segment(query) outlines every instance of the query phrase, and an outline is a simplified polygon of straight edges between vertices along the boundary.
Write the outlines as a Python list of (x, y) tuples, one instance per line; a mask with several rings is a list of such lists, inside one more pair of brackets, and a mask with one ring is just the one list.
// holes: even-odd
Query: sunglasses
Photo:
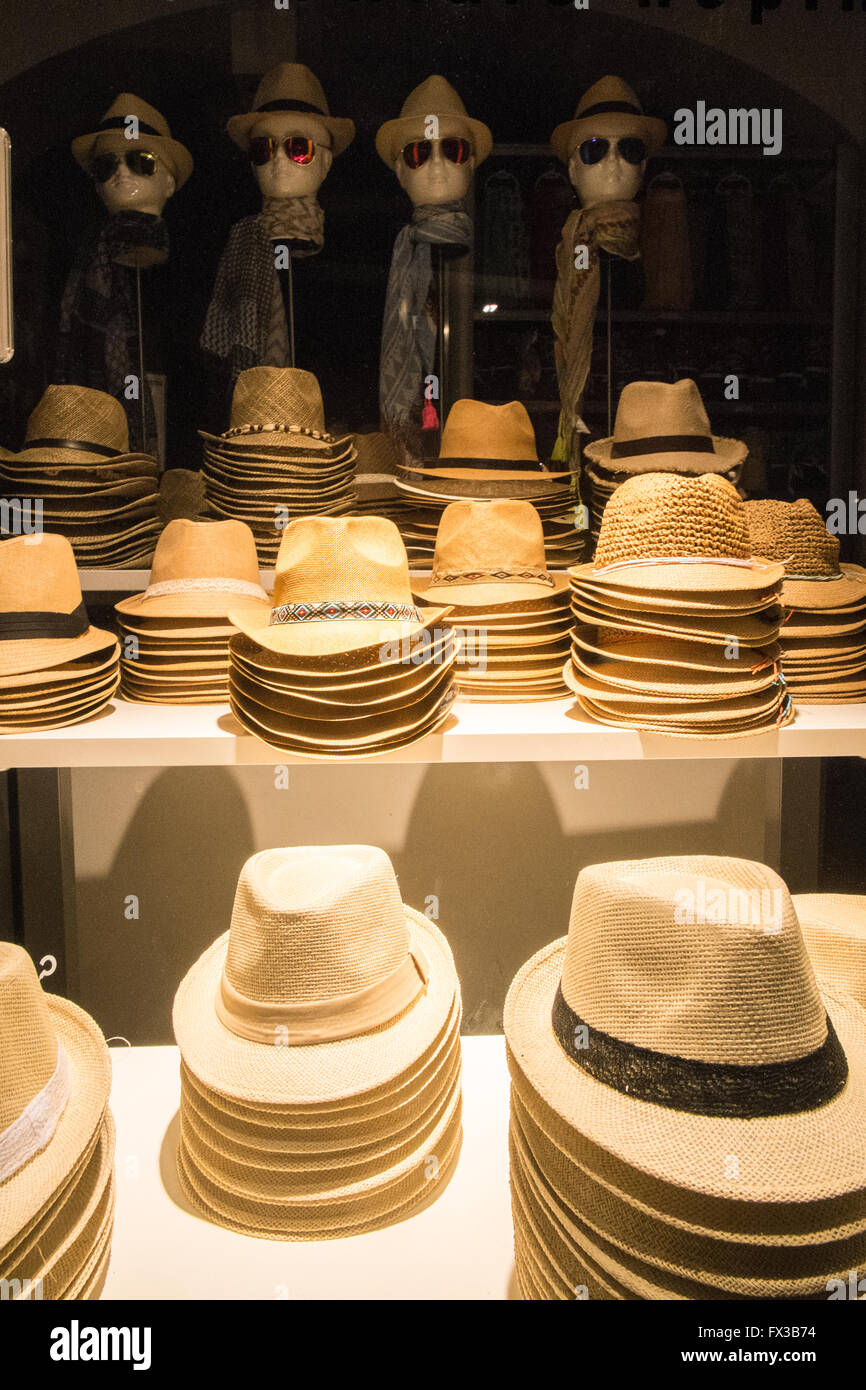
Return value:
[[(468, 162), (472, 155), (472, 147), (467, 139), (447, 137), (439, 142), (443, 156), (453, 164), (460, 165)], [(431, 156), (434, 142), (425, 139), (409, 143), (402, 149), (403, 160), (410, 169), (416, 170), (423, 166)]]
[[(608, 153), (612, 142), (605, 137), (592, 137), (580, 143), (579, 150), (580, 158), (583, 163), (590, 166), (602, 161)], [(626, 162), (633, 165), (642, 163), (648, 154), (645, 143), (639, 137), (624, 137), (615, 143), (619, 155)]]
[(263, 166), (273, 159), (281, 147), (290, 161), (298, 165), (307, 165), (315, 158), (317, 146), (313, 140), (303, 136), (292, 136), (281, 139), (273, 136), (253, 136), (249, 142), (248, 153), (250, 161), (254, 166)]
[(105, 152), (95, 155), (90, 163), (90, 173), (96, 182), (104, 183), (111, 179), (123, 161), (132, 173), (141, 176), (152, 177), (156, 172), (159, 157), (147, 150), (128, 150), (122, 157), (114, 152)]

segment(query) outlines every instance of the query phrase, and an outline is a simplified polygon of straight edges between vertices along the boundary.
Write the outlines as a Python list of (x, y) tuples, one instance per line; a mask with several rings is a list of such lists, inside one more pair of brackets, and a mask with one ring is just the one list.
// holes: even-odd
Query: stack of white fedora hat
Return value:
[(240, 875), (230, 927), (193, 966), (177, 990), (172, 1020), (182, 1059), (181, 1134), (177, 1167), (185, 1196), (200, 1214), (231, 1230), (272, 1239), (326, 1239), (377, 1229), (412, 1214), (437, 1195), (454, 1169), (461, 1141), (460, 992), (451, 952), (441, 932), (424, 916), (403, 904), (391, 862), (383, 851), (366, 845), (269, 849), (248, 859)]
[(0, 941), (0, 1276), (14, 1299), (91, 1300), (99, 1297), (109, 1262), (115, 1203), (115, 1131), (108, 1105), (111, 1071), (108, 1049), (100, 1029), (85, 1012), (66, 999), (43, 992), (30, 956), (18, 945)]
[(568, 936), (540, 950), (517, 974), (506, 999), (505, 1031), (512, 1082), (511, 1167), (517, 1275), (528, 1299), (826, 1299), (838, 1280), (866, 1262), (866, 1011), (838, 987), (816, 979), (787, 887), (771, 869), (749, 861), (704, 855), (595, 865), (577, 878)]

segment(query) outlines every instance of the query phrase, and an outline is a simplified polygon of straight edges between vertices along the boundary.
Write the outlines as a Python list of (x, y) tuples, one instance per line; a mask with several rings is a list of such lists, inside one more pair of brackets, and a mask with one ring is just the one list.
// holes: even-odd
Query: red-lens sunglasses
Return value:
[(282, 148), (289, 159), (294, 163), (300, 165), (308, 165), (315, 157), (317, 146), (313, 140), (302, 136), (292, 136), (281, 139), (271, 136), (264, 135), (252, 137), (249, 142), (248, 151), (250, 162), (256, 166), (263, 166), (275, 157), (278, 149)]
[[(442, 139), (440, 143), (443, 156), (453, 164), (460, 165), (468, 162), (472, 154), (472, 147), (467, 139), (447, 137)], [(403, 160), (410, 169), (417, 170), (431, 157), (434, 142), (426, 139), (408, 143), (402, 150)]]

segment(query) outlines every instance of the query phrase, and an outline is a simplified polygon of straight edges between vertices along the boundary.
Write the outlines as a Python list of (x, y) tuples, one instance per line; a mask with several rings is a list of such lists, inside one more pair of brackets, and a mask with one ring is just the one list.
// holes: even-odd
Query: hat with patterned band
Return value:
[(253, 130), (270, 112), (290, 114), (296, 118), (299, 130), (315, 138), (322, 127), (328, 132), (334, 156), (342, 154), (355, 137), (355, 125), (351, 119), (331, 117), (327, 100), (319, 79), (303, 64), (283, 62), (270, 69), (261, 79), (254, 98), (252, 111), (234, 116), (228, 121), (226, 129), (230, 137), (241, 149), (246, 150)]
[[(740, 1202), (798, 1204), (848, 1196), (866, 1215), (866, 1012), (830, 988), (819, 990), (787, 887), (769, 867), (748, 861), (705, 855), (595, 865), (581, 871), (576, 884), (568, 936), (539, 951), (517, 974), (505, 1002), (505, 1033), (513, 1065), (563, 1124), (642, 1173), (695, 1193)], [(738, 1159), (735, 1171), (725, 1159), (733, 1153)]]
[(199, 436), (230, 452), (275, 454), (275, 466), (279, 465), (281, 452), (292, 451), (315, 460), (331, 459), (351, 450), (352, 436), (337, 437), (328, 433), (325, 427), (324, 408), (319, 383), (312, 373), (300, 369), (259, 366), (240, 372), (233, 390), (229, 429), (219, 437), (200, 429)]
[(692, 474), (725, 473), (747, 457), (747, 446), (740, 441), (713, 435), (704, 405), (695, 382), (687, 378), (672, 384), (659, 382), (631, 382), (624, 387), (619, 398), (613, 435), (584, 446), (585, 457), (615, 472), (632, 474), (667, 471)]
[(414, 581), (414, 592), (428, 601), (470, 607), (536, 600), (568, 593), (569, 581), (566, 574), (551, 575), (547, 569), (542, 523), (532, 503), (509, 499), (485, 501), (456, 501), (445, 508), (439, 525), (431, 577)]

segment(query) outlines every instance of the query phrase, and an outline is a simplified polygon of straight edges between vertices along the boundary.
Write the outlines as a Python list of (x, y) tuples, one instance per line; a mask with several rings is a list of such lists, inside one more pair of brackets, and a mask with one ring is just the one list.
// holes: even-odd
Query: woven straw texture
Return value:
[(796, 895), (793, 900), (801, 926), (807, 949), (819, 980), (826, 981), (833, 987), (851, 995), (862, 1007), (866, 1008), (866, 896), (835, 894)]

